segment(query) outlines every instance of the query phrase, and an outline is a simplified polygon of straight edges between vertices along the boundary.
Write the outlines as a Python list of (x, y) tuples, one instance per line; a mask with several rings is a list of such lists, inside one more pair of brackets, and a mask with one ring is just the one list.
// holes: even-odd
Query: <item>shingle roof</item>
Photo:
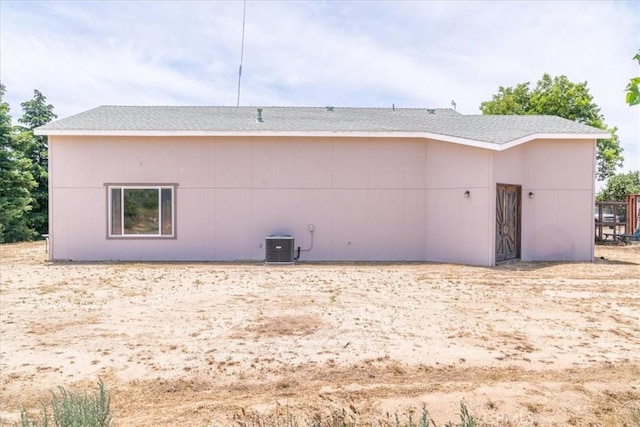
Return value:
[(262, 107), (262, 122), (258, 121), (257, 107), (162, 106), (101, 106), (73, 116), (52, 122), (35, 130), (37, 134), (51, 135), (152, 134), (208, 135), (225, 134), (328, 134), (387, 134), (398, 133), (407, 136), (439, 135), (490, 144), (504, 144), (535, 135), (584, 135), (585, 139), (605, 138), (607, 133), (599, 129), (554, 116), (534, 116), (462, 115), (450, 109), (380, 108), (285, 107)]

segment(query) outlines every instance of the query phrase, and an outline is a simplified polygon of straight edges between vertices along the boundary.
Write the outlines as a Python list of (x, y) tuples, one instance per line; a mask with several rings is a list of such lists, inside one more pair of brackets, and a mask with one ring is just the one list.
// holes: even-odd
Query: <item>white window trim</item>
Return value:
[[(105, 184), (107, 191), (107, 237), (111, 239), (175, 239), (176, 237), (176, 184)], [(157, 190), (158, 194), (159, 225), (157, 234), (124, 234), (124, 190), (128, 189), (141, 190)], [(162, 234), (162, 192), (163, 188), (171, 190), (171, 234)], [(120, 222), (122, 230), (121, 234), (112, 234), (113, 218), (112, 193), (112, 189), (120, 189), (120, 204), (121, 208), (120, 217)]]

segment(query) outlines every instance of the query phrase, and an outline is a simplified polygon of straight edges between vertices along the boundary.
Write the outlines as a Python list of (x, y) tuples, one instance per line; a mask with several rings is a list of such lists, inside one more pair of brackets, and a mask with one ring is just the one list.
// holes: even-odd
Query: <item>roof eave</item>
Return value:
[(80, 130), (58, 129), (34, 129), (34, 135), (61, 136), (108, 136), (157, 137), (280, 137), (325, 137), (378, 138), (416, 138), (431, 139), (497, 151), (502, 151), (536, 139), (610, 139), (610, 133), (537, 133), (524, 136), (510, 141), (498, 142), (485, 141), (435, 133), (425, 132), (399, 131), (276, 131), (269, 130), (225, 131), (195, 130), (170, 131), (162, 130)]
[(503, 151), (530, 141), (538, 139), (546, 139), (581, 140), (611, 139), (611, 133), (535, 133), (500, 144), (498, 151)]

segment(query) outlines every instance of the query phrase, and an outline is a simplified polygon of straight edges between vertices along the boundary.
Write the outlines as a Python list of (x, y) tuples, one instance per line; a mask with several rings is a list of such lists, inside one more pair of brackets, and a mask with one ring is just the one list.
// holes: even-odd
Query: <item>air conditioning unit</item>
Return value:
[(294, 257), (294, 239), (292, 236), (280, 235), (273, 235), (266, 238), (266, 242), (265, 246), (266, 250), (266, 264), (293, 264), (295, 260)]

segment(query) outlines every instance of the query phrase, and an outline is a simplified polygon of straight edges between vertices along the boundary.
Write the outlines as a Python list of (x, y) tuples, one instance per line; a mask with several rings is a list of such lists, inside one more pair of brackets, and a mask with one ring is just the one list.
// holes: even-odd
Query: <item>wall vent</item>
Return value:
[(292, 236), (280, 235), (273, 235), (266, 238), (266, 242), (265, 246), (266, 250), (266, 264), (293, 264), (295, 260), (294, 257), (294, 239)]

